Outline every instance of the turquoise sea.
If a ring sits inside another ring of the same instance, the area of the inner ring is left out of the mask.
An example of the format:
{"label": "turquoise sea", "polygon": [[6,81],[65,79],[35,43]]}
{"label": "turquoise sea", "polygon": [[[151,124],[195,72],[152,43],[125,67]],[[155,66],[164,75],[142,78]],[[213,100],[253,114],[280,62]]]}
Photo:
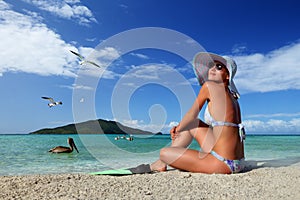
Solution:
{"label": "turquoise sea", "polygon": [[[48,174],[51,173],[85,173],[114,168],[133,167],[143,163],[150,163],[156,160],[159,154],[159,149],[170,144],[171,141],[169,135],[143,136],[134,136],[134,140],[130,141],[123,139],[115,140],[116,135],[3,135],[0,134],[0,175]],[[257,163],[268,163],[272,166],[284,166],[296,163],[300,163],[300,135],[274,135],[270,136],[260,135],[248,135],[245,142],[245,147],[246,161]],[[67,141],[68,136],[73,138],[80,153],[75,151],[69,154],[57,154],[49,153],[48,150],[56,146],[68,146]],[[191,148],[198,149],[196,142],[192,142]]]}

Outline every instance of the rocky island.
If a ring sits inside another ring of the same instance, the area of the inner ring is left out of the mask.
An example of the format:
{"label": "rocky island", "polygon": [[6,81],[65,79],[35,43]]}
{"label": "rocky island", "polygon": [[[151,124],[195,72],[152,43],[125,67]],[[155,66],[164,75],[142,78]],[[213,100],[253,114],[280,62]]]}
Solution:
{"label": "rocky island", "polygon": [[42,129],[29,133],[30,134],[153,134],[158,135],[162,134],[161,132],[155,133],[149,131],[145,131],[138,129],[125,126],[120,123],[115,121],[111,121],[100,119],[96,120],[91,120],[84,122],[69,124],[64,126],[53,128],[46,128]]}

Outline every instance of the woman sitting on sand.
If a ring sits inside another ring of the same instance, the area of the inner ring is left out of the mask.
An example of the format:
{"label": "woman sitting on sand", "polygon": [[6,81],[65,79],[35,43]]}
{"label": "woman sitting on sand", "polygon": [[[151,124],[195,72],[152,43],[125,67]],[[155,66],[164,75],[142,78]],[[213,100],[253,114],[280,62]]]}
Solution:
{"label": "woman sitting on sand", "polygon": [[[243,127],[241,124],[241,114],[239,104],[237,100],[240,97],[232,79],[236,72],[237,67],[235,62],[230,58],[207,53],[200,53],[196,55],[194,62],[195,72],[197,73],[199,82],[202,86],[194,103],[190,109],[185,115],[178,126],[173,127],[170,131],[172,142],[171,146],[161,149],[160,154],[160,159],[150,165],[151,171],[167,171],[167,165],[180,170],[203,173],[220,173],[225,174],[236,173],[242,171],[244,167],[243,163],[244,159],[244,139],[245,135]],[[186,148],[191,144],[194,137],[201,147],[201,151]],[[205,104],[207,104],[205,112],[205,122],[197,118],[198,114]]]}

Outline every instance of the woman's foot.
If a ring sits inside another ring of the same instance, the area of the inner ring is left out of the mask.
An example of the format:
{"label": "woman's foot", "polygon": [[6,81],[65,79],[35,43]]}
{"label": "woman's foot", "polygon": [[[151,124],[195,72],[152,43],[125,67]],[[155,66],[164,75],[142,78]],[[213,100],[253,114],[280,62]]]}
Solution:
{"label": "woman's foot", "polygon": [[151,172],[152,171],[164,172],[167,171],[167,166],[163,161],[159,160],[156,161],[150,165]]}

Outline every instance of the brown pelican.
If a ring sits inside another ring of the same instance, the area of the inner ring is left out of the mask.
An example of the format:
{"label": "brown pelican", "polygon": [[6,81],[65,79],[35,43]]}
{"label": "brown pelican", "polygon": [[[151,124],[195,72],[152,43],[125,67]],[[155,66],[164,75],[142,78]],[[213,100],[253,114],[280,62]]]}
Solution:
{"label": "brown pelican", "polygon": [[69,146],[70,144],[70,147],[58,146],[49,150],[49,152],[56,153],[69,153],[73,152],[74,148],[73,150],[74,147],[78,154],[79,152],[75,144],[73,139],[72,138],[68,138],[68,141],[67,139]]}
{"label": "brown pelican", "polygon": [[48,103],[48,106],[51,107],[58,105],[62,105],[62,102],[60,101],[57,102],[52,99],[54,98],[48,97],[40,97],[42,98],[50,101],[50,103]]}
{"label": "brown pelican", "polygon": [[101,68],[99,65],[94,62],[87,60],[80,54],[75,52],[71,50],[69,51],[79,57],[80,61],[81,59],[80,65],[83,65],[85,63],[89,63],[97,67]]}

